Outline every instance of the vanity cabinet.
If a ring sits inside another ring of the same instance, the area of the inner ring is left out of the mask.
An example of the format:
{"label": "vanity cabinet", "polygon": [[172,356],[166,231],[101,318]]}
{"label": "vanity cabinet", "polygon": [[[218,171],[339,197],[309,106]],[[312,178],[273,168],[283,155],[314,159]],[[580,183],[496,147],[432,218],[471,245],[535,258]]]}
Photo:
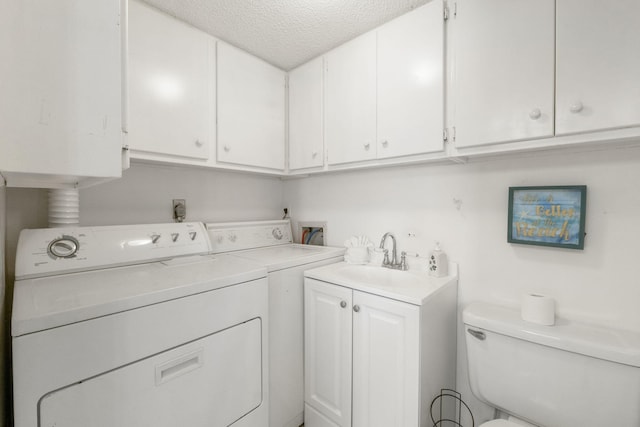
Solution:
{"label": "vanity cabinet", "polygon": [[285,152],[285,125],[286,73],[279,69],[251,55],[223,42],[217,41],[217,162],[279,170],[284,170]]}
{"label": "vanity cabinet", "polygon": [[[308,271],[305,284],[305,427],[413,427],[425,424],[429,418],[429,405],[441,388],[452,387],[455,381],[455,286],[445,286],[421,303],[412,303],[351,288],[347,283],[336,284],[308,277]],[[320,267],[314,271],[331,270],[336,266]]]}
{"label": "vanity cabinet", "polygon": [[126,25],[123,3],[119,0],[48,1],[26,0],[4,0],[0,6],[0,80],[0,171],[10,186],[27,186],[49,188],[80,184],[86,181],[110,179],[121,176],[122,168],[121,155],[123,143],[122,120],[122,38]]}
{"label": "vanity cabinet", "polygon": [[444,110],[443,85],[444,19],[442,1],[433,1],[331,51],[326,55],[325,94],[325,135],[330,165],[443,151]]}
{"label": "vanity cabinet", "polygon": [[289,169],[293,170],[323,166],[324,156],[323,121],[323,69],[324,65],[323,58],[319,57],[289,72],[288,76],[289,118]]}
{"label": "vanity cabinet", "polygon": [[214,134],[214,105],[212,89],[215,83],[214,54],[214,39],[203,32],[138,1],[130,1],[129,6],[130,31],[129,36],[129,104],[128,143],[134,157],[142,157],[146,154],[156,154],[176,157],[206,160],[210,154],[209,150]]}

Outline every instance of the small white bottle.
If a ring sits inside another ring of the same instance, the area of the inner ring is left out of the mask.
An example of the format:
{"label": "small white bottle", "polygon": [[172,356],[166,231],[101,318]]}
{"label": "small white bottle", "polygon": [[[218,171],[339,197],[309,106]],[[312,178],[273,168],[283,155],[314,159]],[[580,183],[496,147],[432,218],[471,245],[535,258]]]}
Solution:
{"label": "small white bottle", "polygon": [[441,250],[439,242],[436,242],[436,246],[429,256],[429,275],[435,277],[443,277],[447,275],[448,271],[448,261],[446,253]]}

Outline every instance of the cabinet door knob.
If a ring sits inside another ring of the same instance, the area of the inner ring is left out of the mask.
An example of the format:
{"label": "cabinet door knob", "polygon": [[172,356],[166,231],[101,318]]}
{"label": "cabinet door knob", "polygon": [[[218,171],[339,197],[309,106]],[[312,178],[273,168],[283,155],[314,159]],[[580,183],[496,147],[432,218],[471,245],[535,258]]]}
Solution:
{"label": "cabinet door knob", "polygon": [[231,148],[229,146],[225,145],[223,148],[223,149],[225,152],[229,152]]}
{"label": "cabinet door knob", "polygon": [[387,147],[389,143],[388,140],[384,140],[381,142],[382,146],[386,148]]}
{"label": "cabinet door knob", "polygon": [[368,151],[370,148],[371,144],[369,143],[365,143],[364,145],[364,149]]}
{"label": "cabinet door knob", "polygon": [[197,139],[196,141],[195,139],[195,144],[197,147],[201,147],[203,146],[203,142],[201,140]]}
{"label": "cabinet door knob", "polygon": [[345,308],[347,305],[346,300],[345,302],[344,300],[340,302],[340,306],[343,308]]}
{"label": "cabinet door knob", "polygon": [[360,309],[359,305],[354,305],[353,307],[353,311],[355,312],[359,312],[360,310]]}
{"label": "cabinet door knob", "polygon": [[570,106],[570,112],[575,114],[578,113],[582,111],[584,107],[582,103],[579,101],[574,101]]}
{"label": "cabinet door knob", "polygon": [[318,153],[319,152],[316,151],[312,152],[312,158],[316,159],[315,158],[317,157]]}
{"label": "cabinet door knob", "polygon": [[540,118],[542,114],[540,109],[538,108],[534,108],[534,109],[530,111],[529,116],[532,120],[536,120]]}

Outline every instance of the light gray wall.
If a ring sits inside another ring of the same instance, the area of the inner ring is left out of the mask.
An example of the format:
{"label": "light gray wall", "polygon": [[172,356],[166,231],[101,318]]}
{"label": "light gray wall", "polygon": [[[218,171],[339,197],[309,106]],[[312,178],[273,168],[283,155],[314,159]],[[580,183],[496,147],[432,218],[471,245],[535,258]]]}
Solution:
{"label": "light gray wall", "polygon": [[[640,236],[640,148],[572,154],[550,153],[524,157],[511,157],[459,165],[403,167],[319,176],[285,182],[285,203],[289,205],[293,220],[328,221],[328,245],[340,245],[352,235],[364,234],[378,244],[383,233],[390,230],[397,235],[399,249],[427,254],[436,240],[441,242],[444,250],[460,265],[459,303],[462,307],[473,300],[483,300],[516,307],[523,292],[536,292],[549,295],[557,300],[559,315],[640,331],[640,312],[637,308],[640,295],[636,269]],[[545,185],[569,185],[584,184],[588,185],[585,247],[583,251],[510,244],[506,242],[508,186]],[[466,400],[472,401],[466,379],[466,363],[463,334],[459,332],[458,385]],[[489,417],[490,411],[476,401],[474,405],[480,416]]]}

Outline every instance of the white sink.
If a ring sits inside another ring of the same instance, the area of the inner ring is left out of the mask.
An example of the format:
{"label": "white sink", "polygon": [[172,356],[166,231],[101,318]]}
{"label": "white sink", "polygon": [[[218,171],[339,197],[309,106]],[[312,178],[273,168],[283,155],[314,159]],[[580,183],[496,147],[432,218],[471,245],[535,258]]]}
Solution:
{"label": "white sink", "polygon": [[420,304],[431,295],[443,286],[456,278],[451,276],[440,278],[430,277],[425,269],[416,269],[405,271],[391,269],[375,266],[350,264],[343,262],[305,271],[305,277],[311,278],[348,287],[366,292],[391,298],[415,304]]}

